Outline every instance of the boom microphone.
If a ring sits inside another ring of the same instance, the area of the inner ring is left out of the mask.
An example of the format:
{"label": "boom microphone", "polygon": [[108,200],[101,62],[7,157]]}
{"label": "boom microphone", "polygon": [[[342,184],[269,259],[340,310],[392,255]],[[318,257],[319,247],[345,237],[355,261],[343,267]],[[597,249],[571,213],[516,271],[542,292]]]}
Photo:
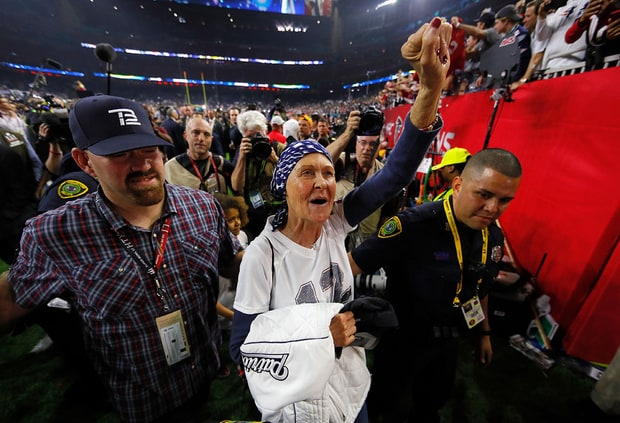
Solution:
{"label": "boom microphone", "polygon": [[47,65],[48,65],[58,70],[61,70],[63,67],[61,63],[53,59],[49,58],[47,58],[46,61]]}
{"label": "boom microphone", "polygon": [[109,44],[105,43],[100,43],[96,45],[95,54],[98,58],[104,62],[109,63],[113,62],[116,58],[116,52],[113,47]]}

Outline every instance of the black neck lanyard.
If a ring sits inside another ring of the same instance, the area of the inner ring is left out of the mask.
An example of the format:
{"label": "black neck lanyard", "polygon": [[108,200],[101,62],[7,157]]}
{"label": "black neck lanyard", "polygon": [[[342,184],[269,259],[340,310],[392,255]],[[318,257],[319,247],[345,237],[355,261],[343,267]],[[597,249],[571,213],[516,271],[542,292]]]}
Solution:
{"label": "black neck lanyard", "polygon": [[362,172],[362,168],[356,160],[356,167],[354,177],[354,186],[357,187],[363,183],[367,178],[368,174],[368,172],[364,173]]}
{"label": "black neck lanyard", "polygon": [[163,262],[164,252],[167,240],[170,233],[170,217],[167,217],[162,227],[160,234],[160,239],[156,247],[154,264],[148,263],[138,251],[132,242],[123,234],[115,230],[114,231],[123,246],[137,263],[138,262],[146,271],[154,283],[156,288],[156,295],[161,300],[164,312],[168,312],[170,308],[167,301],[168,297],[166,290],[161,285],[157,275],[157,271],[161,266]]}

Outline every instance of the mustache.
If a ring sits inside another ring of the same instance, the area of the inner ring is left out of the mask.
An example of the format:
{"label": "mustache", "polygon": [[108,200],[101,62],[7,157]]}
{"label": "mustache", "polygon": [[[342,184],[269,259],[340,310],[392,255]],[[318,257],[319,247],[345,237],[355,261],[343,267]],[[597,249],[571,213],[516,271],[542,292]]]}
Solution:
{"label": "mustache", "polygon": [[151,169],[152,170],[150,170],[146,172],[133,172],[127,175],[126,180],[128,181],[135,178],[154,177],[158,178],[159,180],[159,175],[156,171]]}

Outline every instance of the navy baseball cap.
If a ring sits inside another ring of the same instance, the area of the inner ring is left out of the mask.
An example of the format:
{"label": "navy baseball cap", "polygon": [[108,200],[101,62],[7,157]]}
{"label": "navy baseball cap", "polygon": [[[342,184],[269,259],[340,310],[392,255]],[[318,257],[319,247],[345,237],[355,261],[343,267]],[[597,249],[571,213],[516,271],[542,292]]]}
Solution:
{"label": "navy baseball cap", "polygon": [[396,314],[391,303],[384,299],[379,297],[362,297],[349,301],[339,312],[352,311],[356,320],[357,331],[355,334],[355,340],[349,345],[354,346],[360,346],[366,349],[371,350],[375,348],[383,335],[390,331],[396,330],[399,326]]}
{"label": "navy baseball cap", "polygon": [[513,22],[520,22],[522,18],[519,14],[515,5],[510,4],[510,5],[505,6],[501,9],[499,10],[495,16],[495,19],[499,19],[506,18],[512,21]]}
{"label": "navy baseball cap", "polygon": [[142,105],[126,98],[104,95],[97,95],[83,98],[77,101],[69,113],[69,124],[73,139],[77,147],[84,150],[88,150],[97,155],[110,155],[136,149],[155,146],[170,147],[170,143],[158,137],[155,133],[147,112]]}
{"label": "navy baseball cap", "polygon": [[476,23],[481,22],[485,24],[485,28],[492,28],[494,25],[495,19],[495,15],[493,12],[489,11],[483,11],[478,19],[475,20]]}

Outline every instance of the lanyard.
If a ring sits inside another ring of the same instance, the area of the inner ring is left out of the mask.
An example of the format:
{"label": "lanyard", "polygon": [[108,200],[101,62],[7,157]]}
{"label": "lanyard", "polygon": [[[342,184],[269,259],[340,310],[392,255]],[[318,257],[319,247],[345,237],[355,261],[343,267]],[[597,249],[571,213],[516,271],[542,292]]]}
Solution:
{"label": "lanyard", "polygon": [[115,233],[123,246],[129,253],[146,271],[153,281],[156,287],[156,294],[163,304],[163,309],[166,313],[170,308],[167,302],[167,292],[161,285],[157,275],[157,271],[161,266],[163,262],[164,252],[166,244],[170,231],[170,222],[171,218],[168,216],[162,226],[160,234],[160,239],[156,247],[154,264],[149,264],[137,250],[132,242],[123,234],[115,230]]}
{"label": "lanyard", "polygon": [[[459,295],[462,289],[463,283],[463,270],[464,266],[463,261],[463,256],[460,238],[450,203],[451,194],[448,194],[443,201],[443,205],[452,235],[453,235],[455,247],[460,269],[460,274],[455,297],[453,301],[453,306],[457,307],[460,306],[460,302]],[[486,265],[489,233],[488,228],[483,228],[482,230],[483,246],[482,244],[481,262]],[[478,278],[477,285],[478,285],[482,282],[482,278]]]}
{"label": "lanyard", "polygon": [[155,271],[159,270],[163,261],[164,251],[170,231],[170,222],[171,218],[167,217],[162,226],[160,234],[160,240],[157,244],[155,260],[155,266],[154,264]]}
{"label": "lanyard", "polygon": [[261,160],[261,165],[258,169],[258,171],[255,170],[255,161],[253,160],[249,160],[248,165],[248,180],[249,180],[252,174],[255,173],[254,177],[254,181],[255,183],[259,181],[259,179],[265,170],[266,164],[266,160]]}
{"label": "lanyard", "polygon": [[[193,168],[195,173],[199,179],[201,183],[200,184],[200,189],[206,189],[207,187],[205,186],[203,174],[200,171],[195,161],[188,154],[188,157]],[[215,174],[215,178],[218,186],[218,191],[222,192],[221,191],[220,182],[218,174],[217,167],[215,163],[212,155],[209,155],[209,160]],[[208,173],[209,167],[207,166],[204,173]]]}
{"label": "lanyard", "polygon": [[367,179],[368,173],[364,174],[361,170],[361,166],[356,162],[356,167],[354,177],[354,186],[357,187]]}

